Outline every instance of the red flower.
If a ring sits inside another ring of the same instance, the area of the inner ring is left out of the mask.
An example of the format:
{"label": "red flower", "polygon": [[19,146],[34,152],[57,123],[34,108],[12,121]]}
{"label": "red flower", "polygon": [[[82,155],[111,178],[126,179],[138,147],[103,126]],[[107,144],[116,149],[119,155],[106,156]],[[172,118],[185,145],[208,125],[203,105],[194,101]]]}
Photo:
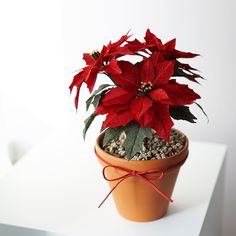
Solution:
{"label": "red flower", "polygon": [[177,60],[179,58],[192,58],[200,55],[198,54],[187,52],[180,51],[176,49],[175,50],[176,43],[176,39],[173,39],[164,44],[163,45],[162,41],[158,38],[148,29],[146,32],[145,38],[145,42],[141,42],[136,39],[132,41],[128,42],[128,47],[134,54],[139,55],[141,54],[138,52],[144,52],[147,54],[161,52],[166,60],[171,60],[175,61],[175,76],[181,76],[185,77],[190,80],[198,83],[197,78],[203,78],[200,76],[192,71],[196,71],[196,69],[191,67],[190,65],[182,63]]}
{"label": "red flower", "polygon": [[74,86],[77,88],[77,91],[75,99],[75,105],[77,109],[78,106],[79,92],[83,82],[87,84],[89,91],[92,92],[95,84],[98,73],[102,72],[111,75],[122,73],[117,63],[116,57],[117,58],[124,55],[133,54],[128,48],[127,45],[121,46],[129,37],[128,35],[123,35],[117,42],[113,43],[110,42],[107,46],[103,46],[102,52],[94,52],[91,54],[85,53],[83,56],[84,61],[86,62],[87,66],[82,69],[79,73],[75,75],[73,80],[69,88],[71,92]]}
{"label": "red flower", "polygon": [[143,43],[136,39],[132,41],[128,42],[128,47],[132,52],[136,53],[139,51],[147,52],[148,53],[147,49],[153,53],[158,52],[162,52],[166,60],[174,60],[178,58],[192,58],[197,56],[200,54],[196,54],[188,52],[183,52],[175,49],[176,43],[176,39],[173,39],[168,42],[164,44],[162,42],[159,38],[148,29],[146,32],[145,39],[144,37],[145,41]]}
{"label": "red flower", "polygon": [[170,80],[170,78],[173,74],[174,70],[174,61],[165,61],[161,53],[154,53],[148,58],[144,60],[138,65],[134,65],[126,61],[118,61],[118,65],[122,72],[122,73],[113,75],[111,79],[120,87],[113,88],[101,98],[100,104],[96,109],[95,114],[107,114],[106,119],[103,124],[103,129],[108,127],[113,128],[119,126],[124,126],[133,120],[137,121],[140,125],[142,127],[148,126],[156,131],[159,136],[169,141],[169,136],[170,130],[173,125],[169,112],[169,106],[180,106],[188,104],[192,104],[194,100],[195,100],[201,97],[197,94],[186,85],[180,85],[174,80]]}
{"label": "red flower", "polygon": [[157,52],[161,51],[166,59],[169,60],[174,60],[178,58],[192,58],[197,56],[200,54],[196,54],[188,52],[183,52],[175,49],[176,43],[176,39],[173,39],[163,45],[162,41],[158,38],[148,29],[146,32],[145,40],[146,48],[150,50],[152,52]]}

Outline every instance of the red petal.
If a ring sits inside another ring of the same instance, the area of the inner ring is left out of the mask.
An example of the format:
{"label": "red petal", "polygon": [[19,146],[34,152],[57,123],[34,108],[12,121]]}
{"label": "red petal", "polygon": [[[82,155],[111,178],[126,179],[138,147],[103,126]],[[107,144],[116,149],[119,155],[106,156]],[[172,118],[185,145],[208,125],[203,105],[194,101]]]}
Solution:
{"label": "red petal", "polygon": [[169,51],[173,51],[175,49],[176,43],[176,39],[173,39],[164,44],[164,50]]}
{"label": "red petal", "polygon": [[104,114],[111,113],[113,112],[114,114],[114,111],[118,113],[125,110],[128,110],[130,106],[130,104],[121,104],[121,105],[119,104],[111,106],[104,106],[102,102],[100,103],[102,104],[99,104],[94,113],[95,114]]}
{"label": "red petal", "polygon": [[164,104],[168,104],[170,101],[168,95],[165,91],[166,90],[164,90],[160,88],[153,90],[148,93],[148,97],[149,96],[154,100],[159,103]]}
{"label": "red petal", "polygon": [[117,104],[125,104],[129,102],[135,95],[135,94],[129,92],[121,88],[117,87],[118,88],[111,88],[111,89],[108,93],[104,95],[102,102],[103,102],[104,106],[111,106]]}
{"label": "red petal", "polygon": [[117,63],[117,60],[113,57],[109,63],[105,68],[104,71],[105,71],[109,74],[113,75],[114,74],[120,74],[122,72]]}
{"label": "red petal", "polygon": [[74,86],[78,87],[81,86],[81,85],[84,80],[83,73],[84,75],[84,70],[80,71],[77,75],[75,75],[72,82],[69,87],[70,91],[71,94],[72,91]]}
{"label": "red petal", "polygon": [[193,58],[200,55],[201,54],[197,54],[189,52],[184,52],[176,50],[174,50],[171,52],[171,56],[173,59],[180,58]]}
{"label": "red petal", "polygon": [[126,89],[130,89],[136,91],[139,89],[140,83],[141,82],[140,77],[139,71],[136,66],[135,66],[131,63],[127,61],[118,61],[118,65],[119,67],[122,71],[122,73],[118,75],[113,75],[112,78],[116,84]]}
{"label": "red petal", "polygon": [[72,91],[74,86],[77,87],[77,90],[74,102],[75,104],[76,109],[78,108],[79,94],[81,86],[84,81],[87,77],[90,72],[90,68],[87,67],[85,68],[77,74],[74,77],[72,82],[70,86],[69,87],[71,93]]}
{"label": "red petal", "polygon": [[188,85],[178,84],[175,80],[171,80],[169,84],[165,85],[162,86],[162,87],[168,95],[171,101],[171,105],[178,105],[176,106],[191,104],[197,99],[200,99],[200,96],[187,86]]}
{"label": "red petal", "polygon": [[119,46],[129,38],[131,36],[128,36],[127,34],[122,36],[121,37],[118,41],[111,44],[110,43],[110,47],[118,47]]}
{"label": "red petal", "polygon": [[107,50],[108,50],[106,46],[103,46],[102,51],[101,49],[100,55],[98,59],[96,61],[97,64],[100,63],[102,64],[104,61],[104,57],[107,52]]}
{"label": "red petal", "polygon": [[170,137],[170,131],[174,123],[173,122],[170,116],[169,111],[169,106],[167,105],[163,105],[157,104],[159,105],[155,105],[155,114],[152,122],[150,125],[150,127],[154,129],[159,137],[160,137],[166,140],[167,141],[169,141]]}
{"label": "red petal", "polygon": [[149,58],[154,67],[156,67],[154,66],[164,61],[166,61],[166,60],[163,55],[163,54],[159,52],[156,52],[152,53],[152,54]]}
{"label": "red petal", "polygon": [[135,39],[133,41],[129,41],[128,44],[129,51],[130,50],[133,52],[142,51],[146,49],[146,45],[145,44],[140,42],[139,40]]}
{"label": "red petal", "polygon": [[153,82],[154,87],[156,87],[160,85],[167,84],[171,76],[173,75],[174,71],[174,62],[172,61],[165,61],[160,63],[159,63],[155,65],[156,76],[154,81]]}
{"label": "red petal", "polygon": [[149,125],[152,121],[154,116],[154,112],[152,108],[148,109],[143,115],[142,118],[138,121],[141,127],[144,127],[149,126]]}
{"label": "red petal", "polygon": [[149,58],[143,65],[141,69],[141,80],[145,82],[149,82],[148,81],[152,82],[155,76],[155,73],[153,65],[150,61]]}
{"label": "red petal", "polygon": [[131,111],[135,117],[139,120],[143,115],[152,105],[153,104],[151,100],[148,98],[144,96],[142,96],[137,98],[133,100],[132,101],[130,107]]}
{"label": "red petal", "polygon": [[127,45],[126,45],[122,47],[118,47],[114,50],[113,51],[115,52],[109,52],[109,56],[115,56],[116,58],[124,55],[131,55],[135,54],[131,51],[129,49]]}
{"label": "red petal", "polygon": [[156,46],[159,50],[163,48],[163,45],[160,39],[158,38],[148,29],[146,32],[145,39],[146,43],[149,47]]}
{"label": "red petal", "polygon": [[126,33],[126,35],[123,35],[117,42],[113,43],[110,42],[107,46],[107,50],[104,56],[108,57],[111,56],[120,56],[130,54],[134,54],[127,48],[129,47],[123,46],[125,47],[120,47],[120,45],[124,43],[130,36],[129,37]]}
{"label": "red petal", "polygon": [[102,126],[102,128],[114,128],[118,126],[124,126],[130,122],[130,121],[134,120],[133,114],[128,110],[126,111],[124,111],[118,114],[116,113],[110,113],[106,116],[106,120],[104,122]]}
{"label": "red petal", "polygon": [[77,86],[77,90],[76,95],[74,99],[75,108],[77,109],[78,108],[79,96],[80,87],[81,87],[80,85],[78,88]]}
{"label": "red petal", "polygon": [[91,94],[91,92],[92,92],[96,81],[97,75],[99,72],[101,68],[99,68],[96,66],[97,67],[92,67],[92,69],[91,69],[89,74],[86,79],[85,82],[86,83],[88,88]]}
{"label": "red petal", "polygon": [[95,61],[91,55],[87,53],[84,53],[83,56],[83,58],[87,65],[95,64],[94,63]]}

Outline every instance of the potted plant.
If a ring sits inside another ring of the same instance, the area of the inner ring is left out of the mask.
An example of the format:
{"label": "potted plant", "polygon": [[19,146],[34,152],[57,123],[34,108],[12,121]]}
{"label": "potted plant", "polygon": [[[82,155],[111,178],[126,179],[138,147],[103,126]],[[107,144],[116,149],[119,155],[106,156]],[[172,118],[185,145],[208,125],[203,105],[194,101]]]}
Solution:
{"label": "potted plant", "polygon": [[[87,65],[75,75],[70,87],[70,92],[76,86],[75,106],[77,110],[81,85],[86,83],[91,95],[86,102],[87,111],[92,103],[94,111],[85,121],[84,136],[96,116],[101,115],[107,115],[102,125],[102,132],[98,137],[95,146],[95,151],[99,161],[103,167],[103,176],[109,182],[111,190],[102,203],[103,204],[107,197],[112,193],[118,210],[125,218],[136,221],[148,221],[158,219],[166,213],[169,203],[172,202],[171,196],[180,167],[186,161],[188,154],[188,139],[183,133],[173,128],[173,120],[185,120],[194,124],[197,118],[190,112],[189,105],[194,103],[205,113],[200,105],[195,101],[201,97],[186,85],[177,82],[178,76],[197,83],[197,79],[202,77],[196,73],[196,69],[187,64],[180,62],[179,58],[193,58],[199,55],[193,53],[180,51],[175,49],[176,39],[171,40],[165,44],[148,29],[142,42],[137,39],[131,40],[128,34],[124,35],[115,43],[110,42],[99,51],[94,51],[90,54],[86,53],[82,56]],[[98,74],[103,74],[110,78],[111,84],[102,84],[94,91],[95,82]]]}

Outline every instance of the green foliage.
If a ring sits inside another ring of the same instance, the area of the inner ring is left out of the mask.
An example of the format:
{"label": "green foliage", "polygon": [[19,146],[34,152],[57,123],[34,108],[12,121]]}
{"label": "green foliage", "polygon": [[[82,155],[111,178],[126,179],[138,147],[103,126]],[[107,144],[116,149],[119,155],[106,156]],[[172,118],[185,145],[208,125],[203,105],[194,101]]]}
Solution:
{"label": "green foliage", "polygon": [[173,76],[176,77],[185,77],[192,81],[199,83],[196,79],[200,78],[201,79],[205,79],[200,75],[191,71],[187,71],[189,72],[187,73],[183,70],[175,66],[174,68],[174,72]]}
{"label": "green foliage", "polygon": [[103,141],[103,147],[105,147],[111,140],[116,139],[114,140],[118,139],[121,133],[124,129],[124,127],[122,126],[118,126],[120,127],[112,128],[108,128],[105,132],[104,138]]}
{"label": "green foliage", "polygon": [[180,106],[178,107],[174,107],[170,108],[170,114],[173,119],[180,120],[185,120],[191,123],[196,123],[195,120],[197,119],[190,111],[188,106]]}
{"label": "green foliage", "polygon": [[132,122],[124,128],[124,130],[126,134],[126,138],[124,144],[125,149],[128,160],[130,160],[136,153],[142,149],[142,145],[143,145],[146,138],[150,138],[153,134],[152,130],[148,127],[143,127],[145,128],[140,127],[138,123],[136,122]]}
{"label": "green foliage", "polygon": [[99,104],[100,100],[103,95],[104,94],[110,89],[105,89],[107,90],[103,90],[100,94],[99,92],[98,94],[94,96],[92,103],[95,109],[96,109]]}
{"label": "green foliage", "polygon": [[94,119],[96,116],[97,115],[91,114],[84,122],[85,126],[83,130],[83,137],[85,140],[86,133],[88,129],[92,123]]}
{"label": "green foliage", "polygon": [[105,92],[104,91],[101,93],[99,92],[112,85],[106,84],[102,84],[104,85],[100,85],[98,89],[94,91],[88,99],[87,98],[86,105],[86,110],[88,111],[89,108],[92,103],[95,107],[96,104],[96,107],[99,103],[99,101],[101,97]]}
{"label": "green foliage", "polygon": [[141,150],[146,138],[150,138],[153,134],[152,130],[148,127],[143,127],[145,128],[140,127],[138,123],[136,122],[132,122],[125,126],[121,126],[114,128],[109,128],[105,131],[105,135],[103,141],[103,147],[105,147],[111,140],[115,140],[119,139],[120,134],[124,131],[126,135],[126,138],[124,142],[124,146],[127,157],[129,161],[135,154]]}
{"label": "green foliage", "polygon": [[208,124],[209,123],[209,119],[206,113],[200,104],[196,102],[193,103],[196,104],[198,107],[200,109],[207,119]]}

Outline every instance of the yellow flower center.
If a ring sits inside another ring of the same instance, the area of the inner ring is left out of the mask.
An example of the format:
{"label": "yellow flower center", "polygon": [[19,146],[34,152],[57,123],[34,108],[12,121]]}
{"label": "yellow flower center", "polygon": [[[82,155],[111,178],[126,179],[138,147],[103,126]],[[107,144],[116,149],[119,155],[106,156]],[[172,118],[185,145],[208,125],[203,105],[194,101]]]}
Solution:
{"label": "yellow flower center", "polygon": [[90,54],[95,60],[100,56],[100,52],[97,50],[95,50],[90,53]]}
{"label": "yellow flower center", "polygon": [[152,91],[152,87],[153,85],[149,80],[148,82],[144,82],[142,81],[140,86],[140,90],[144,93],[146,93],[150,91],[151,89]]}

